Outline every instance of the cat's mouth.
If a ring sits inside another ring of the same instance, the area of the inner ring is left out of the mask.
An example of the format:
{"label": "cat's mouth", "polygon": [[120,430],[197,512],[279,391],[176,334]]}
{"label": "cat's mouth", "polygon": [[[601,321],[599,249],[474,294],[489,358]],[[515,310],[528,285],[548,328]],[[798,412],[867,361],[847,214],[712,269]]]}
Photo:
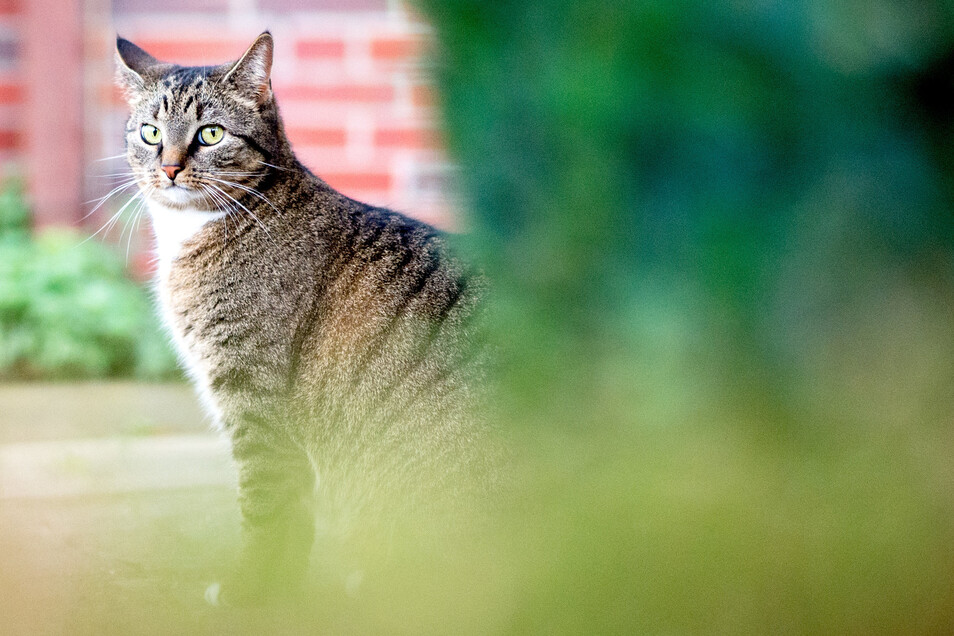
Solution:
{"label": "cat's mouth", "polygon": [[160,188],[154,192],[153,197],[162,199],[167,202],[183,205],[192,203],[202,198],[201,193],[190,187],[178,184],[169,184],[168,186]]}

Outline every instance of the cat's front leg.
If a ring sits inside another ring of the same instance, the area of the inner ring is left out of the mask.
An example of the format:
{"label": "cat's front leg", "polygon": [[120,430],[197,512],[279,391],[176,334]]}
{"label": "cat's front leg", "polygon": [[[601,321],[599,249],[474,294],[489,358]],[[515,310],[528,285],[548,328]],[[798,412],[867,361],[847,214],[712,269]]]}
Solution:
{"label": "cat's front leg", "polygon": [[295,592],[301,583],[307,568],[314,532],[314,469],[306,453],[267,418],[245,416],[229,425],[233,455],[239,471],[239,500],[243,523],[243,551],[235,576],[224,584],[220,594],[216,590],[209,602],[222,602],[232,605],[245,605],[266,602]]}

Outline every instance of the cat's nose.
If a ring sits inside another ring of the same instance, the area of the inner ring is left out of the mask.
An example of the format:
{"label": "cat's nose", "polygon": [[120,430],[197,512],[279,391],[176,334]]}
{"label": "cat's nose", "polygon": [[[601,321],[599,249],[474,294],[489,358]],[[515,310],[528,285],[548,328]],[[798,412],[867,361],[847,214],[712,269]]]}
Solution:
{"label": "cat's nose", "polygon": [[174,181],[176,177],[182,170],[183,166],[176,164],[170,165],[163,165],[161,168],[165,173],[169,179]]}

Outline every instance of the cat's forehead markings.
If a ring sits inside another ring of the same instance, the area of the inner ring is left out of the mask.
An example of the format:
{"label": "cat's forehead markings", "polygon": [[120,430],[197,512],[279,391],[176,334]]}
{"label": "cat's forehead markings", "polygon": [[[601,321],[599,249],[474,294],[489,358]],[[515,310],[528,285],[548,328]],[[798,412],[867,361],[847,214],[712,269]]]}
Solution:
{"label": "cat's forehead markings", "polygon": [[183,113],[190,114],[190,108],[194,110],[193,116],[197,119],[201,117],[202,107],[201,89],[202,85],[201,81],[196,81],[190,85],[184,90],[179,93],[178,100],[179,110]]}
{"label": "cat's forehead markings", "polygon": [[154,107],[153,117],[158,120],[164,120],[168,119],[171,113],[170,102],[174,103],[174,96],[169,92],[164,92],[159,95]]}
{"label": "cat's forehead markings", "polygon": [[204,85],[203,78],[192,73],[187,69],[182,69],[161,80],[157,89],[152,112],[153,119],[167,121],[182,115],[191,115],[196,119],[201,118],[203,107],[201,91]]}

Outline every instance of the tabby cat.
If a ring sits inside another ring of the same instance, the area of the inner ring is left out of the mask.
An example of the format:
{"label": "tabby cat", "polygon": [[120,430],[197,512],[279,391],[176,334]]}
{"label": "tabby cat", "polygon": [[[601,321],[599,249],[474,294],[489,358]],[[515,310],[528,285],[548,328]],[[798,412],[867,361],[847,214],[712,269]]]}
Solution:
{"label": "tabby cat", "polygon": [[360,203],[335,191],[298,162],[286,136],[270,83],[274,38],[265,31],[236,63],[191,68],[160,62],[127,40],[117,39],[118,79],[132,110],[126,129],[127,159],[148,206],[157,242],[159,303],[185,367],[213,419],[229,437],[239,474],[239,500],[243,521],[244,550],[231,592],[237,601],[251,600],[295,584],[302,576],[313,541],[316,512],[359,519],[362,508],[407,505],[417,509],[443,494],[456,493],[490,471],[480,420],[472,415],[479,400],[484,351],[473,343],[481,281],[449,254],[444,236],[430,226],[388,210]]}

